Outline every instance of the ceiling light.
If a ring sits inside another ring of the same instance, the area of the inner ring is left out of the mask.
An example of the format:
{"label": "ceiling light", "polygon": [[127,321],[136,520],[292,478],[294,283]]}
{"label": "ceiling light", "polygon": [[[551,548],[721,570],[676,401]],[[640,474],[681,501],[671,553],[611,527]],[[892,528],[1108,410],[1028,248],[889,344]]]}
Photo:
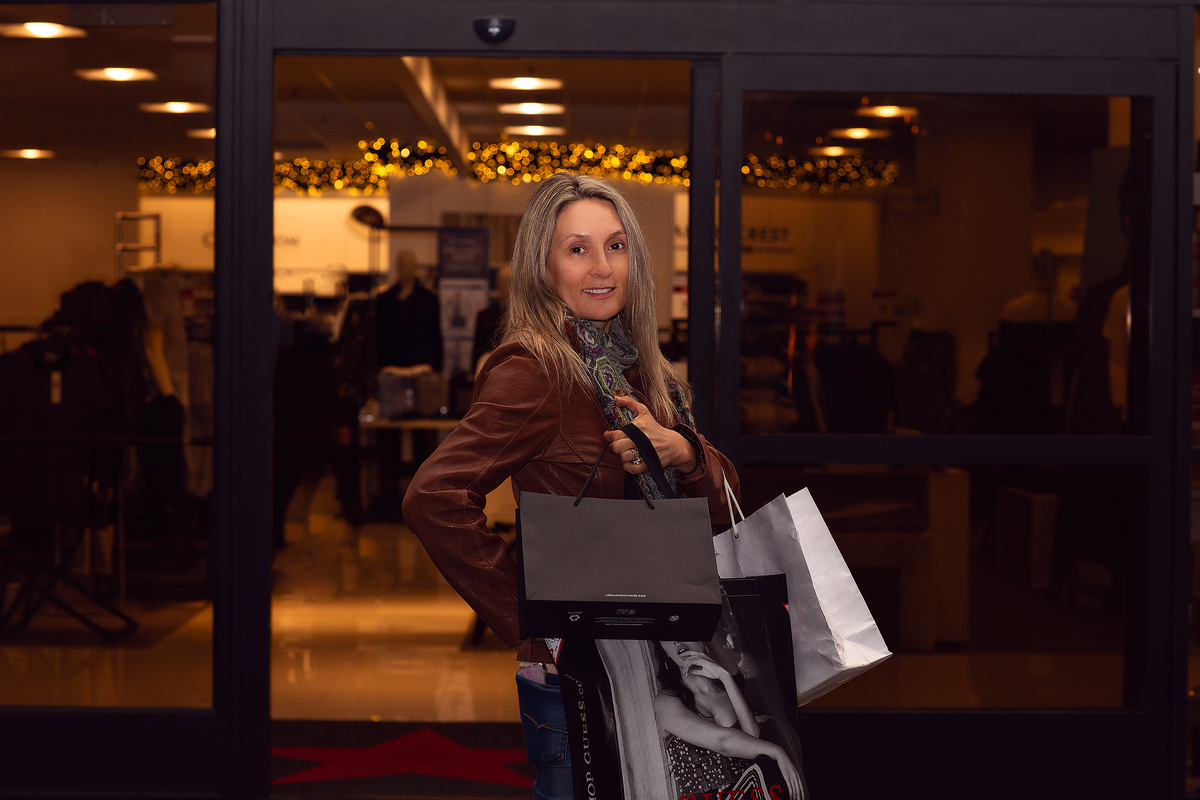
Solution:
{"label": "ceiling light", "polygon": [[891,135],[889,130],[882,129],[874,129],[857,127],[853,128],[832,129],[828,135],[832,138],[847,138],[859,140],[870,139],[878,139],[887,138]]}
{"label": "ceiling light", "polygon": [[50,150],[32,149],[19,149],[15,150],[0,150],[0,157],[11,158],[34,159],[49,159],[55,157],[55,152]]}
{"label": "ceiling light", "polygon": [[494,89],[527,91],[543,89],[556,90],[562,88],[563,83],[562,79],[550,79],[531,77],[511,77],[509,78],[493,78],[489,80],[489,86]]}
{"label": "ceiling light", "polygon": [[807,151],[810,155],[831,157],[837,157],[861,155],[864,150],[857,148],[848,148],[837,146],[820,147],[811,148]]}
{"label": "ceiling light", "polygon": [[563,104],[552,104],[527,102],[525,103],[502,104],[498,107],[502,114],[527,115],[563,114],[565,110]]}
{"label": "ceiling light", "polygon": [[566,129],[562,127],[554,127],[535,125],[527,125],[525,126],[505,126],[504,131],[508,135],[527,136],[540,136],[563,135]]}
{"label": "ceiling light", "polygon": [[84,37],[88,34],[84,30],[55,23],[43,22],[28,22],[23,24],[8,24],[0,25],[0,35],[15,38],[55,38]]}
{"label": "ceiling light", "polygon": [[175,101],[160,103],[139,103],[138,108],[143,111],[158,113],[192,113],[207,112],[213,110],[207,104]]}
{"label": "ceiling light", "polygon": [[918,115],[917,109],[913,107],[886,105],[878,106],[863,106],[856,109],[856,115],[883,118],[909,117]]}
{"label": "ceiling light", "polygon": [[98,69],[78,69],[74,71],[77,76],[86,80],[101,81],[116,81],[120,82],[157,80],[157,74],[150,70],[137,68],[113,67]]}
{"label": "ceiling light", "polygon": [[201,129],[188,129],[186,133],[189,138],[204,139],[215,139],[216,132],[216,128],[205,128]]}

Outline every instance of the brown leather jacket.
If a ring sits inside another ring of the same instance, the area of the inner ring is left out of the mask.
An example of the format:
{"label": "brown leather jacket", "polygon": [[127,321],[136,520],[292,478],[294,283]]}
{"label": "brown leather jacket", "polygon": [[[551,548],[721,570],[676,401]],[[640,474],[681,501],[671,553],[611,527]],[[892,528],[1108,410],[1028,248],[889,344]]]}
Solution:
{"label": "brown leather jacket", "polygon": [[[521,345],[506,343],[495,350],[476,379],[476,401],[456,428],[419,469],[404,497],[404,521],[421,541],[444,577],[508,646],[520,645],[519,659],[550,662],[549,654],[541,640],[520,642],[517,619],[517,567],[502,538],[488,529],[484,512],[485,496],[511,476],[518,503],[521,491],[575,496],[606,444],[601,435],[609,428],[590,387],[574,385],[566,392]],[[738,499],[738,479],[732,464],[702,437],[683,425],[675,428],[693,444],[700,462],[694,472],[678,478],[684,495],[707,497],[715,532],[729,526],[729,512],[722,482],[723,472]],[[620,499],[624,494],[625,472],[616,454],[607,454],[588,489],[588,496]],[[636,366],[625,372],[636,396],[645,398]]]}

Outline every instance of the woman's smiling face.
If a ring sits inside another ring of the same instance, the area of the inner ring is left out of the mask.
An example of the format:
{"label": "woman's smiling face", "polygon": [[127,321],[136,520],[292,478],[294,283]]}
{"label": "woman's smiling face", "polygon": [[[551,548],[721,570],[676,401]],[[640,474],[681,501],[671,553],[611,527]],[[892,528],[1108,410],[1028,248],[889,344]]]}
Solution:
{"label": "woman's smiling face", "polygon": [[547,264],[551,286],[575,316],[595,322],[601,329],[607,331],[610,322],[625,306],[628,292],[629,258],[626,233],[613,205],[605,200],[587,198],[570,203],[559,214],[552,238]]}

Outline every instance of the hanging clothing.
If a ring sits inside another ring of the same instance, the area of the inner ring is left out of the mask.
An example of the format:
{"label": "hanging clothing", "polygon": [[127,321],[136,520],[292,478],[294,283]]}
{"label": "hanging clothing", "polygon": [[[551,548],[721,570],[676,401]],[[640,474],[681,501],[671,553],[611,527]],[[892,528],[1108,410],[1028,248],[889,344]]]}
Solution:
{"label": "hanging clothing", "polygon": [[32,342],[0,358],[0,436],[76,440],[72,442],[3,445],[4,457],[0,459],[0,503],[16,520],[42,523],[89,524],[96,512],[97,496],[115,481],[116,447],[111,444],[91,444],[80,440],[116,436],[119,416],[105,364],[94,351],[64,342],[50,339]]}
{"label": "hanging clothing", "polygon": [[394,286],[376,297],[376,315],[377,368],[381,369],[386,366],[414,366],[420,364],[430,364],[436,372],[442,370],[443,354],[439,300],[417,281],[408,296],[401,299],[401,285]]}

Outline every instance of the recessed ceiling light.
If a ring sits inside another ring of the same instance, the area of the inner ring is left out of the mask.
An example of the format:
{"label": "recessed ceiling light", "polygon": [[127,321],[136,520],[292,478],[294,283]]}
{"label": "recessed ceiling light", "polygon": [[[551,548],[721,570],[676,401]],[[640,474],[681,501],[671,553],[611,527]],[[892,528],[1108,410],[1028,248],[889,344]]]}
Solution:
{"label": "recessed ceiling light", "polygon": [[563,114],[565,109],[563,104],[553,104],[528,102],[526,103],[500,104],[499,109],[502,114],[523,115]]}
{"label": "recessed ceiling light", "polygon": [[88,34],[82,29],[49,22],[29,22],[21,24],[6,24],[0,25],[0,35],[13,38],[57,38],[84,37]]}
{"label": "recessed ceiling light", "polygon": [[50,159],[55,157],[55,151],[26,148],[28,149],[6,150],[0,150],[0,157],[10,158],[33,159]]}
{"label": "recessed ceiling light", "polygon": [[857,148],[848,148],[837,146],[820,147],[811,148],[807,151],[810,155],[831,157],[837,157],[861,155],[864,150]]}
{"label": "recessed ceiling light", "polygon": [[216,132],[216,128],[205,128],[201,129],[187,129],[187,135],[189,138],[204,139],[215,139]]}
{"label": "recessed ceiling light", "polygon": [[194,113],[207,112],[213,110],[207,104],[175,101],[160,103],[139,103],[138,108],[143,111],[157,113]]}
{"label": "recessed ceiling light", "polygon": [[918,115],[917,108],[911,107],[888,105],[882,105],[878,106],[863,106],[856,109],[856,115],[883,118],[892,118]]}
{"label": "recessed ceiling light", "polygon": [[891,135],[889,130],[881,129],[875,129],[857,127],[853,128],[832,129],[828,135],[832,138],[847,138],[859,140],[870,139],[878,139],[887,138]]}
{"label": "recessed ceiling light", "polygon": [[120,82],[131,81],[142,81],[157,80],[157,74],[148,69],[117,67],[110,67],[99,69],[78,69],[74,71],[77,76],[86,80],[101,81],[116,81]]}
{"label": "recessed ceiling light", "polygon": [[530,90],[561,89],[563,84],[562,79],[553,79],[530,77],[512,77],[508,78],[493,78],[489,80],[489,86],[494,89],[530,91]]}
{"label": "recessed ceiling light", "polygon": [[505,126],[504,131],[508,135],[527,136],[540,136],[563,135],[565,132],[565,128],[534,125],[528,125],[524,126]]}

